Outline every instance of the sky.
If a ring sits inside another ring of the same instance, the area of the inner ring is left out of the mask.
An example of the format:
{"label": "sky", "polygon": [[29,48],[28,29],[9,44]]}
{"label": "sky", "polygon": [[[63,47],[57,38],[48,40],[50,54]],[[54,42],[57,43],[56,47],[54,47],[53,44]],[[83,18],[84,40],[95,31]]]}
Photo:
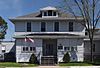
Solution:
{"label": "sky", "polygon": [[9,21],[9,18],[20,16],[34,12],[40,11],[39,10],[39,9],[44,7],[51,6],[58,6],[60,4],[59,0],[0,0],[0,16],[4,17],[3,18],[8,24],[7,34],[6,35],[4,41],[11,41],[14,39],[12,38],[14,34],[15,28],[13,23]]}

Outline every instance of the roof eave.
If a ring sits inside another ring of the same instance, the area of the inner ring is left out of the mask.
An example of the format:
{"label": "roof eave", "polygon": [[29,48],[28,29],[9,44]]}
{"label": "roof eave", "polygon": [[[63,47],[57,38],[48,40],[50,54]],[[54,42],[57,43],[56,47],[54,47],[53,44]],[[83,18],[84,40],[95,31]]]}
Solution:
{"label": "roof eave", "polygon": [[[9,18],[10,21],[15,22],[13,21],[17,21],[30,20],[76,20],[76,18]],[[77,18],[77,20],[85,20],[82,18]]]}

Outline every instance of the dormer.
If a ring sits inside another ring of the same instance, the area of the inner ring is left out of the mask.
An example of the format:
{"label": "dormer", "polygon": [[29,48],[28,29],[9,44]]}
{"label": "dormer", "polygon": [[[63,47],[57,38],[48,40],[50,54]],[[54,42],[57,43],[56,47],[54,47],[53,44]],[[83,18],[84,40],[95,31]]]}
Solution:
{"label": "dormer", "polygon": [[58,12],[57,8],[49,6],[41,9],[40,10],[41,14],[42,12],[42,17],[45,18],[47,18],[58,17]]}

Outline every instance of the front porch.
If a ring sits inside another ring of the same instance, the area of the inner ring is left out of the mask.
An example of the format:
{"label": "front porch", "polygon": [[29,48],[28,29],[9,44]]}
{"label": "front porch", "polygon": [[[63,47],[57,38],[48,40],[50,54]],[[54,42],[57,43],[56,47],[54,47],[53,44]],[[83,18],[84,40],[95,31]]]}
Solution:
{"label": "front porch", "polygon": [[41,62],[42,65],[53,65],[57,64],[57,39],[43,39],[42,47],[42,51]]}

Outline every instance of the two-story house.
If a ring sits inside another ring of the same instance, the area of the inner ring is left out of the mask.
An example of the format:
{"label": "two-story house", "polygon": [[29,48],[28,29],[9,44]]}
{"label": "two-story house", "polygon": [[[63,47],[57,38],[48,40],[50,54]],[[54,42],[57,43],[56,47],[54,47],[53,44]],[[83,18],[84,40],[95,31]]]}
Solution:
{"label": "two-story house", "polygon": [[[83,22],[83,18],[79,16],[77,16],[77,21],[73,15],[63,12],[54,7],[47,6],[49,7],[41,8],[39,11],[39,12],[29,14],[22,16],[17,17],[15,18],[11,18],[10,21],[12,21],[14,23],[15,27],[15,33],[14,37],[16,40],[15,39],[16,51],[16,62],[29,62],[30,57],[32,54],[33,53],[35,54],[37,58],[40,63],[41,64],[45,63],[46,60],[50,61],[51,59],[53,63],[63,62],[63,57],[66,52],[67,52],[71,55],[70,56],[71,61],[83,61],[84,57],[84,42],[85,31],[84,27],[79,23],[81,23]],[[30,40],[27,40],[28,39]]]}

